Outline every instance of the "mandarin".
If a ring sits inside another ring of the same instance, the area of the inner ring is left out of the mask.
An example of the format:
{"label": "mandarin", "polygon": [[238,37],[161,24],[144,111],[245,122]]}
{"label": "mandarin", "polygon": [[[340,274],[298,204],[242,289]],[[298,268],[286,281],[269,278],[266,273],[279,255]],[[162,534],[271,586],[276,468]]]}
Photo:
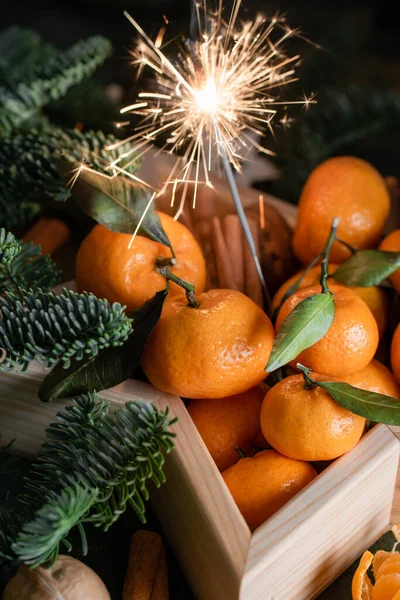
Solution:
{"label": "mandarin", "polygon": [[[391,232],[387,237],[386,236],[379,246],[379,250],[394,252],[400,252],[400,229]],[[399,295],[400,293],[400,269],[398,269],[388,278]]]}
{"label": "mandarin", "polygon": [[[138,234],[129,249],[129,245],[132,238],[130,234],[112,232],[98,223],[81,243],[76,260],[76,281],[78,291],[89,291],[101,298],[106,298],[110,303],[118,302],[126,306],[128,311],[138,308],[166,286],[165,277],[158,273],[156,262],[158,258],[168,258],[172,256],[169,248]],[[164,213],[158,213],[163,228],[170,241],[176,256],[176,263],[171,272],[194,285],[199,293],[205,290],[206,274],[206,266],[200,247],[191,232],[183,225]],[[170,283],[170,295],[184,295],[182,288],[174,283]]]}
{"label": "mandarin", "polygon": [[305,462],[294,460],[281,455],[273,450],[265,450],[258,453],[253,458],[241,458],[239,462],[223,472],[222,476],[249,528],[253,531],[312,481],[316,477],[317,473],[313,466]]}
{"label": "mandarin", "polygon": [[262,382],[266,376],[265,367],[273,345],[274,331],[270,319],[252,300],[240,292],[232,290],[216,289],[198,295],[199,307],[195,308],[188,305],[186,299],[177,296],[165,304],[160,320],[148,339],[142,357],[142,367],[147,377],[154,386],[166,392],[189,398],[221,398],[241,393],[248,390]]}
{"label": "mandarin", "polygon": [[[362,287],[345,286],[353,290],[367,305],[374,316],[378,326],[380,339],[382,337],[387,327],[388,321],[388,314],[389,302],[385,292],[380,286]],[[298,279],[304,271],[303,269],[291,277],[279,288],[274,297],[272,303],[272,308],[275,309],[279,307],[284,296],[287,291]],[[306,273],[298,287],[299,290],[318,284],[320,280],[321,272],[321,265],[312,268]],[[339,265],[333,264],[329,264],[328,269],[328,273],[332,273],[337,269]],[[345,285],[329,277],[328,284],[333,281],[338,285]]]}
{"label": "mandarin", "polygon": [[[293,238],[294,252],[303,264],[308,264],[323,250],[331,227],[332,219],[336,217],[340,219],[337,236],[357,249],[374,248],[379,244],[390,208],[390,197],[385,181],[378,171],[369,163],[357,157],[342,156],[330,158],[315,168],[306,181],[299,200],[299,211]],[[350,251],[338,242],[334,242],[331,254],[332,261],[340,263],[350,257]]]}
{"label": "mandarin", "polygon": [[391,364],[393,373],[396,380],[400,385],[400,323],[396,329],[393,336],[391,344],[391,350],[390,352],[391,356]]}
{"label": "mandarin", "polygon": [[[352,581],[352,600],[400,600],[400,555],[397,551],[389,552],[379,550],[375,555],[368,551],[364,553],[361,559]],[[374,584],[369,578],[367,572],[372,563],[374,578]]]}
{"label": "mandarin", "polygon": [[[366,303],[351,289],[340,285],[330,284],[329,287],[334,296],[335,312],[333,322],[324,337],[299,354],[294,363],[299,362],[317,372],[332,376],[339,376],[362,370],[373,358],[378,346],[379,336],[377,323]],[[300,290],[287,299],[279,311],[275,330],[278,331],[284,320],[301,301],[310,296],[321,292],[321,286],[317,285]]]}
{"label": "mandarin", "polygon": [[[303,375],[299,374],[290,376],[282,380],[268,391],[263,402],[261,412],[261,427],[264,437],[278,452],[292,459],[311,461],[321,461],[334,459],[346,453],[356,445],[361,437],[365,426],[365,419],[352,413],[336,402],[327,391],[316,385],[311,387],[305,384]],[[314,380],[331,381],[337,379],[314,373],[312,375]]]}
{"label": "mandarin", "polygon": [[207,448],[220,471],[224,470],[239,461],[240,457],[235,448],[240,448],[248,455],[260,431],[260,416],[261,406],[265,393],[259,386],[241,394],[219,399],[202,399],[192,400],[188,407],[188,411]]}
{"label": "mandarin", "polygon": [[377,360],[373,359],[365,368],[360,371],[341,377],[341,381],[361,389],[389,396],[400,399],[400,388],[393,375],[390,370]]}

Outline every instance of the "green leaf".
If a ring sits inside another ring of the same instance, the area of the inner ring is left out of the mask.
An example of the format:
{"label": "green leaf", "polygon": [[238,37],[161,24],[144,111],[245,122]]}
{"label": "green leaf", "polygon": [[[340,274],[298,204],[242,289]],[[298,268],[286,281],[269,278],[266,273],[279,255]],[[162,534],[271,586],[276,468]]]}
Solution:
{"label": "green leaf", "polygon": [[346,383],[336,382],[326,382],[318,381],[317,385],[327,390],[334,399],[348,410],[375,422],[379,422],[391,425],[400,425],[400,400],[379,393],[363,390],[350,385]]}
{"label": "green leaf", "polygon": [[319,340],[325,335],[332,323],[335,311],[333,295],[324,293],[311,296],[301,301],[286,318],[283,322],[275,339],[273,347],[266,369],[267,372],[271,372],[285,365],[295,358],[305,349],[311,346]]}
{"label": "green leaf", "polygon": [[[121,176],[113,177],[87,169],[82,169],[72,187],[71,192],[74,199],[83,212],[112,231],[123,233],[133,233],[142,219],[138,232],[141,235],[171,248],[171,244],[161,225],[160,219],[155,211],[148,207],[151,197],[150,191],[141,185]],[[80,165],[64,158],[57,161],[57,167],[60,175],[67,185]]]}
{"label": "green leaf", "polygon": [[393,252],[374,250],[362,250],[357,252],[338,268],[331,276],[336,280],[351,286],[367,287],[379,285],[388,277],[398,269],[400,268],[400,252]]}
{"label": "green leaf", "polygon": [[44,379],[39,390],[39,397],[43,402],[47,402],[63,398],[75,397],[85,393],[107,389],[114,386],[131,377],[139,364],[144,347],[148,337],[158,322],[160,317],[164,301],[167,295],[167,289],[159,292],[150,300],[139,309],[129,314],[133,321],[132,325],[133,331],[122,346],[108,348],[89,361],[73,361],[68,369],[64,369],[60,363]]}

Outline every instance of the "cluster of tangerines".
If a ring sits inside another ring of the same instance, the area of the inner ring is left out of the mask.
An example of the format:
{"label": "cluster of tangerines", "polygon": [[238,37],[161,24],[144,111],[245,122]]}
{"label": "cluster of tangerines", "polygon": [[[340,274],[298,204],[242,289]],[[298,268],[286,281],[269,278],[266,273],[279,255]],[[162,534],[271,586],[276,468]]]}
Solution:
{"label": "cluster of tangerines", "polygon": [[[217,289],[205,291],[206,269],[201,251],[191,232],[184,225],[159,212],[162,226],[174,249],[175,258],[168,272],[195,286],[196,294],[189,302],[182,287],[173,281],[159,321],[148,340],[142,357],[142,367],[149,381],[160,390],[187,398],[189,412],[248,525],[252,531],[315,478],[320,461],[331,461],[353,449],[365,431],[366,419],[339,405],[326,390],[314,383],[320,381],[340,381],[362,389],[400,398],[400,333],[398,328],[392,343],[392,364],[395,375],[374,358],[387,325],[387,295],[382,287],[348,287],[328,276],[327,283],[335,305],[333,322],[323,337],[300,352],[283,372],[283,378],[270,388],[265,386],[266,370],[276,335],[300,302],[321,292],[321,264],[309,269],[295,292],[289,295],[288,291],[301,274],[296,274],[280,288],[272,302],[278,316],[274,325],[266,313],[248,297],[235,290]],[[390,198],[384,179],[371,165],[360,159],[339,156],[319,165],[308,178],[300,197],[298,218],[293,237],[293,248],[298,259],[306,266],[324,250],[334,217],[340,219],[336,237],[330,250],[330,274],[352,255],[350,249],[382,248],[400,252],[400,230],[381,240],[390,209]],[[167,247],[138,235],[128,249],[131,235],[112,232],[98,224],[83,242],[78,254],[76,278],[78,288],[126,305],[128,310],[136,309],[165,287],[165,268],[158,268],[172,257]],[[295,369],[299,362],[313,372],[312,380]],[[391,277],[392,285],[400,292],[400,270]]]}

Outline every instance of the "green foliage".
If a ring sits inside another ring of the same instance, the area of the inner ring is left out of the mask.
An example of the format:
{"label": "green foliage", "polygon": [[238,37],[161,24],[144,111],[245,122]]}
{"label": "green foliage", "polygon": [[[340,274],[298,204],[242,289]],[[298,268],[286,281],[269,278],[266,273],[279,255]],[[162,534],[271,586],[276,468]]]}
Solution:
{"label": "green foliage", "polygon": [[90,75],[111,53],[112,48],[109,41],[100,37],[94,37],[77,43],[65,52],[56,52],[48,60],[34,66],[24,80],[20,80],[7,87],[0,87],[0,136],[8,134],[16,127],[18,127],[26,120],[47,104],[65,95],[68,89]]}
{"label": "green foliage", "polygon": [[338,381],[327,381],[318,381],[313,378],[311,369],[297,362],[297,368],[302,372],[306,386],[316,386],[321,387],[327,391],[332,398],[351,412],[359,415],[374,423],[385,423],[389,425],[396,426],[400,426],[400,405],[398,399],[387,395],[355,387],[349,384]]}
{"label": "green foliage", "polygon": [[0,294],[7,292],[17,292],[19,288],[32,289],[40,288],[46,292],[59,282],[59,272],[51,259],[48,255],[42,256],[40,246],[29,243],[25,243],[16,239],[14,235],[1,228],[0,231]]}
{"label": "green foliage", "polygon": [[[112,122],[117,118],[118,108],[107,98],[103,86],[88,78],[93,72],[111,54],[111,43],[102,37],[94,37],[77,43],[66,51],[62,51],[49,44],[45,44],[35,32],[15,27],[0,32],[0,225],[9,228],[27,223],[40,212],[44,200],[50,198],[63,201],[69,195],[56,170],[56,161],[63,154],[78,162],[83,161],[101,172],[105,172],[108,163],[126,151],[124,145],[107,153],[104,147],[117,141],[116,136],[88,130],[97,126],[107,131],[113,130]],[[73,129],[78,121],[83,122],[86,128],[84,134]],[[64,130],[55,124],[68,124],[72,129]],[[138,168],[135,163],[131,170]]]}
{"label": "green foliage", "polygon": [[303,186],[308,176],[317,165],[332,156],[338,154],[349,145],[371,135],[386,131],[400,130],[400,96],[394,92],[362,88],[351,88],[347,91],[327,87],[317,93],[317,105],[312,105],[303,116],[299,116],[289,130],[277,136],[273,149],[277,156],[276,161],[282,172],[281,178],[268,186],[268,190],[288,201],[297,202]]}
{"label": "green foliage", "polygon": [[12,543],[12,550],[22,563],[35,567],[45,563],[52,564],[56,561],[59,551],[59,545],[68,535],[71,529],[80,522],[90,509],[97,496],[97,489],[88,489],[77,484],[73,487],[64,489],[58,494],[50,493],[48,499],[36,513],[34,518],[23,525],[16,537],[16,541]]}
{"label": "green foliage", "polygon": [[46,61],[52,56],[56,55],[58,52],[54,47],[49,44],[44,44],[39,35],[35,32],[27,29],[23,29],[17,26],[12,26],[0,32],[0,80],[2,84],[11,87],[19,82],[31,77],[32,69],[36,69],[37,65]]}
{"label": "green foliage", "polygon": [[[153,210],[148,210],[155,196],[148,188],[124,177],[109,178],[91,170],[83,169],[75,181],[71,194],[82,211],[110,230],[122,233],[132,233],[136,232],[156,242],[170,247],[172,252],[172,246],[162,227],[158,214]],[[80,165],[72,161],[63,159],[58,162],[60,174],[67,183],[72,173],[76,172]]]}
{"label": "green foliage", "polygon": [[49,126],[44,132],[38,132],[22,133],[9,138],[0,139],[0,223],[7,227],[11,227],[18,223],[29,220],[32,213],[32,206],[45,195],[50,196],[57,200],[65,200],[69,195],[64,182],[60,177],[57,171],[56,164],[58,158],[64,155],[74,162],[84,161],[97,171],[109,174],[108,164],[127,150],[127,146],[123,144],[114,150],[106,150],[107,146],[117,141],[113,135],[106,135],[101,132],[88,132],[82,133],[76,130],[64,130]]}
{"label": "green foliage", "polygon": [[80,394],[108,389],[124,381],[130,377],[134,377],[135,372],[139,366],[145,344],[150,334],[159,321],[164,303],[168,293],[167,289],[156,293],[148,302],[128,315],[132,320],[132,331],[122,346],[108,348],[99,353],[96,357],[79,361],[71,361],[70,367],[66,370],[60,362],[44,379],[39,390],[39,398],[44,402],[52,401],[57,399],[75,397]]}
{"label": "green foliage", "polygon": [[107,530],[129,506],[133,507],[141,521],[145,521],[145,502],[148,498],[147,484],[150,480],[158,487],[166,480],[163,472],[164,454],[172,449],[174,434],[169,430],[174,421],[169,420],[167,411],[159,413],[154,405],[140,400],[128,403],[112,416],[108,415],[108,403],[98,398],[96,394],[87,394],[75,400],[73,405],[62,409],[57,416],[57,423],[52,424],[47,431],[47,439],[37,463],[27,480],[28,496],[23,499],[29,506],[40,507],[20,529],[13,542],[3,549],[3,556],[17,555],[18,559],[34,566],[57,559],[60,541],[70,547],[67,537],[69,531],[75,526],[79,527],[85,545],[83,523],[90,522]]}
{"label": "green foliage", "polygon": [[266,369],[268,373],[282,367],[298,356],[302,351],[311,346],[323,337],[329,329],[333,321],[335,312],[334,299],[332,294],[328,293],[323,293],[310,296],[302,300],[290,313],[284,320],[274,341],[272,351]]}
{"label": "green foliage", "polygon": [[84,293],[80,294],[65,290],[60,296],[40,290],[26,291],[21,289],[16,293],[6,293],[0,300],[0,346],[7,353],[0,366],[0,370],[10,370],[16,367],[26,369],[30,361],[37,360],[44,362],[51,368],[59,359],[67,369],[72,357],[79,361],[85,356],[94,357],[104,348],[121,345],[127,338],[131,330],[131,321],[125,314],[121,305],[115,302],[111,307],[107,300],[101,300],[90,294]]}
{"label": "green foliage", "polygon": [[336,269],[332,276],[336,280],[351,286],[366,287],[374,286],[382,284],[388,277],[400,268],[400,253],[376,250],[367,250],[356,251],[351,257]]}

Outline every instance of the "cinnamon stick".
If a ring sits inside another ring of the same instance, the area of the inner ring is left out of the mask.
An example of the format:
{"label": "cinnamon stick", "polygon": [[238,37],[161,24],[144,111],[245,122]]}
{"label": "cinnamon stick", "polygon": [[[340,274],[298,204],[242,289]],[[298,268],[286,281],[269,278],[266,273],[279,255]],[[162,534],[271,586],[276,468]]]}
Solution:
{"label": "cinnamon stick", "polygon": [[[260,306],[262,306],[262,288],[253,257],[243,234],[242,239],[244,258],[245,286],[245,292],[254,302]],[[252,219],[248,219],[248,221],[256,248],[257,257],[260,257],[260,237],[259,228],[257,222]]]}
{"label": "cinnamon stick", "polygon": [[222,229],[221,222],[217,216],[212,219],[212,238],[214,251],[216,260],[219,284],[219,288],[233,289],[234,284],[234,275],[232,263],[231,263]]}
{"label": "cinnamon stick", "polygon": [[41,246],[41,254],[52,254],[66,242],[70,235],[70,229],[62,220],[55,218],[40,217],[36,223],[30,228],[23,238],[23,242],[31,242]]}
{"label": "cinnamon stick", "polygon": [[236,214],[225,215],[222,225],[224,237],[228,255],[233,266],[233,270],[234,284],[231,288],[244,292],[245,291],[244,260],[242,240],[242,230],[239,218]]}
{"label": "cinnamon stick", "polygon": [[218,276],[216,260],[212,238],[212,227],[210,221],[206,220],[199,220],[194,222],[194,230],[193,232],[202,249],[207,268],[207,289],[215,289],[218,285]]}
{"label": "cinnamon stick", "polygon": [[142,530],[134,533],[131,539],[131,543],[127,569],[123,591],[123,600],[168,600],[169,596],[168,589],[168,579],[165,552],[163,546],[161,536],[148,531]]}

